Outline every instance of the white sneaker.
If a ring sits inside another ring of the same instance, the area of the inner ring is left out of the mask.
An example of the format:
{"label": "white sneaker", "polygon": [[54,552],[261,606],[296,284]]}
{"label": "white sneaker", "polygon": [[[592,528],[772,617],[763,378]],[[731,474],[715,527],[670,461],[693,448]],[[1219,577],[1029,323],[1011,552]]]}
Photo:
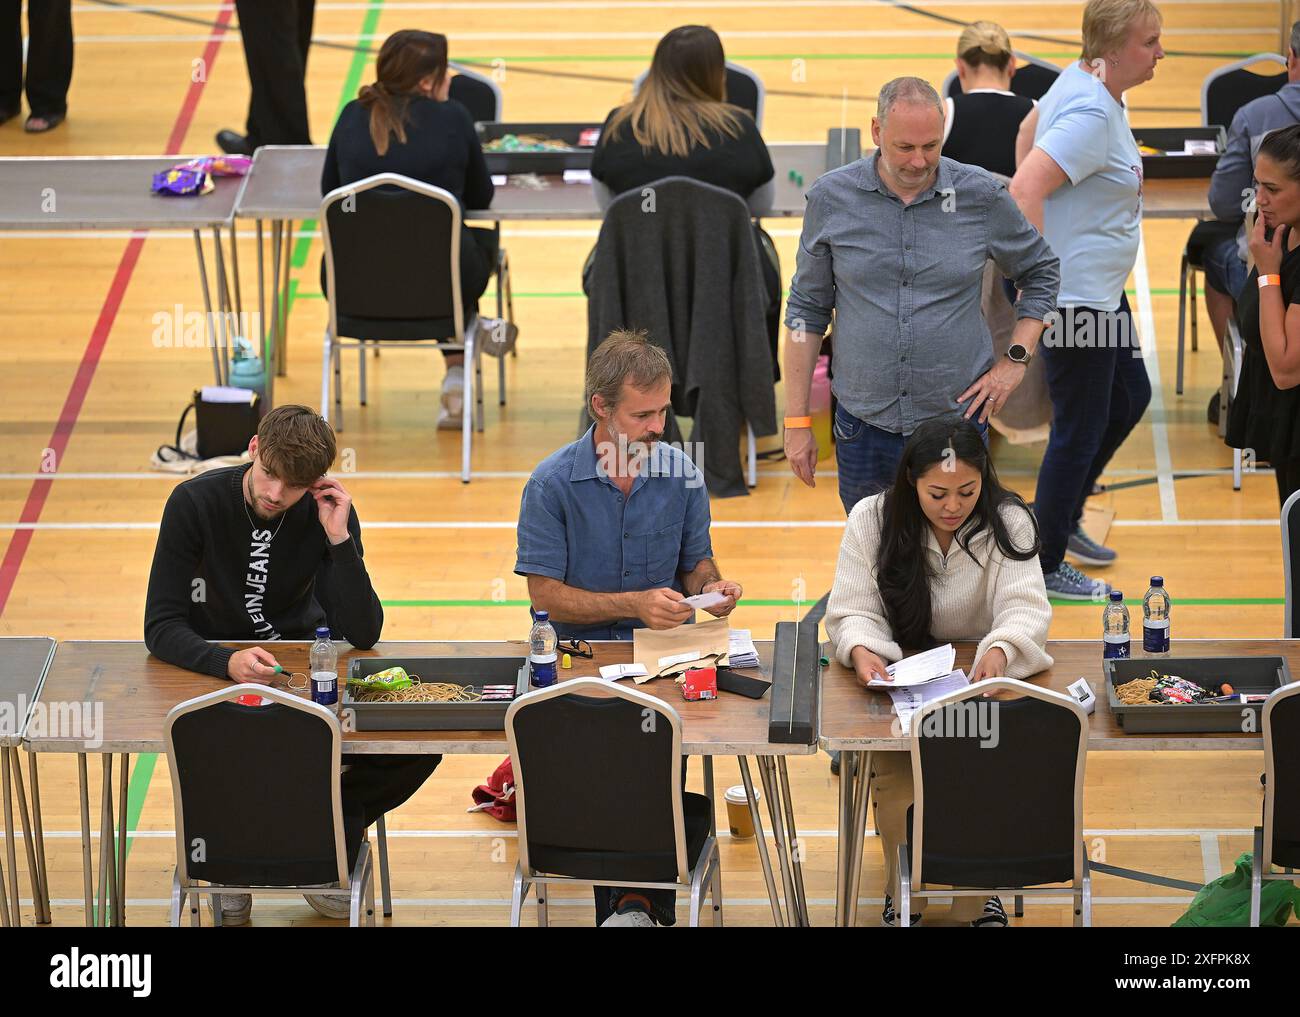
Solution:
{"label": "white sneaker", "polygon": [[657,927],[652,917],[641,906],[633,905],[625,908],[608,917],[601,925],[601,927]]}
{"label": "white sneaker", "polygon": [[316,912],[324,917],[335,920],[349,920],[351,911],[351,899],[350,894],[330,894],[326,895],[304,895],[307,902]]}
{"label": "white sneaker", "polygon": [[218,894],[216,895],[204,895],[208,897],[209,910],[213,911],[214,898],[221,910],[221,921],[223,926],[241,926],[247,924],[250,918],[252,903],[252,896],[247,894]]}
{"label": "white sneaker", "polygon": [[441,390],[441,408],[436,426],[441,430],[461,430],[464,405],[464,369],[462,365],[457,365],[448,368]]}

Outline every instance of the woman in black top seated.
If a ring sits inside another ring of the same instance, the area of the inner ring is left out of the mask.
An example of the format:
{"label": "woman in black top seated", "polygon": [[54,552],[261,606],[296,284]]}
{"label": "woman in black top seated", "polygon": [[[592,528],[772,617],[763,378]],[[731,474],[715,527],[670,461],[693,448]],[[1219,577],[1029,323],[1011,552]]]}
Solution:
{"label": "woman in black top seated", "polygon": [[[449,98],[448,47],[445,35],[417,30],[401,30],[390,36],[381,48],[376,65],[377,82],[362,87],[357,98],[343,107],[330,139],[321,180],[322,194],[380,173],[395,173],[442,188],[456,196],[463,210],[488,208],[495,192],[472,118],[465,107]],[[467,318],[474,313],[490,279],[496,260],[496,241],[494,231],[461,226],[460,266],[463,307]],[[438,428],[460,430],[463,407],[463,353],[448,351]]]}
{"label": "woman in black top seated", "polygon": [[[657,44],[649,71],[632,101],[609,112],[591,163],[591,175],[616,194],[640,188],[653,181],[672,175],[685,176],[729,190],[746,199],[775,175],[766,146],[750,114],[725,101],[725,55],[718,35],[706,26],[688,25],[671,30]],[[768,234],[754,224],[769,299],[768,322],[774,367],[777,359],[781,281],[775,248]],[[584,291],[588,284],[591,256],[583,272]]]}
{"label": "woman in black top seated", "polygon": [[947,113],[942,155],[1008,177],[1015,176],[1015,144],[1021,122],[1034,106],[1033,101],[1009,91],[1016,64],[1008,34],[1000,25],[987,21],[977,21],[966,28],[958,39],[956,65],[962,93],[946,99]]}
{"label": "woman in black top seated", "polygon": [[1230,447],[1253,450],[1253,460],[1270,462],[1274,469],[1281,503],[1300,488],[1300,124],[1267,133],[1260,147],[1254,169],[1259,214],[1249,236],[1249,247],[1255,266],[1238,296],[1236,314],[1244,349],[1239,382],[1228,415],[1226,442]]}

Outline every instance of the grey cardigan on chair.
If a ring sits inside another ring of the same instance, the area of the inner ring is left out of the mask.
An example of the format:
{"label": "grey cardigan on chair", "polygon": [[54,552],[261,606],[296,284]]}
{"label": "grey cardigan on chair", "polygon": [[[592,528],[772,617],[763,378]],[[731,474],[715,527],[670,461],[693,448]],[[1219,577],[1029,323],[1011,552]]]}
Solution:
{"label": "grey cardigan on chair", "polygon": [[[609,206],[595,251],[588,303],[588,356],[614,329],[646,329],[651,339],[667,351],[674,365],[672,411],[694,419],[690,442],[704,444],[703,471],[710,494],[723,497],[747,494],[739,448],[747,423],[758,436],[776,434],[774,376],[764,313],[767,299],[749,211],[744,201],[729,191],[683,177],[669,177],[619,196]],[[676,440],[679,433],[674,419],[665,438]]]}

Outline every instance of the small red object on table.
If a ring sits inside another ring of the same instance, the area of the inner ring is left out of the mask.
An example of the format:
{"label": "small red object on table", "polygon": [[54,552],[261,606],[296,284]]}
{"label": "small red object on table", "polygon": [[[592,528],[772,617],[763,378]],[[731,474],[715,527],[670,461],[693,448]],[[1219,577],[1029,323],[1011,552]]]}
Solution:
{"label": "small red object on table", "polygon": [[716,668],[712,667],[689,669],[685,672],[682,688],[683,699],[690,701],[717,699],[717,681]]}

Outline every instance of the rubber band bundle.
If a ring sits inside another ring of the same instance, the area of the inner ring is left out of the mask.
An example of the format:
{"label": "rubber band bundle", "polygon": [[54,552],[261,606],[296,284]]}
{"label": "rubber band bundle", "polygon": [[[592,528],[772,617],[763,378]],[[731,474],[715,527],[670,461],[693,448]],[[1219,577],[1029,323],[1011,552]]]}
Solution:
{"label": "rubber band bundle", "polygon": [[355,700],[359,702],[383,702],[392,703],[415,702],[478,702],[483,696],[471,686],[444,682],[422,682],[418,675],[410,675],[401,666],[394,666],[363,678],[349,678],[348,685]]}

